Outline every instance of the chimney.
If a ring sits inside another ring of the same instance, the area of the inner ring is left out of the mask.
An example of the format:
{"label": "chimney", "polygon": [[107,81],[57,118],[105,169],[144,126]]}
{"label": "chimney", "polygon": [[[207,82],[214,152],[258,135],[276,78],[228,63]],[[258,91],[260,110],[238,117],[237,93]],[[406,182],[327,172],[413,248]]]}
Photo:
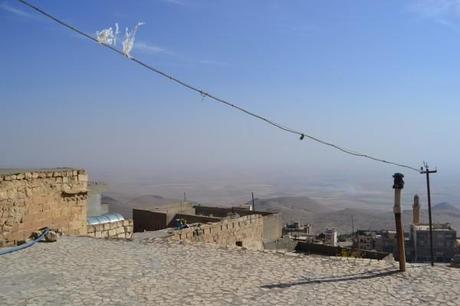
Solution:
{"label": "chimney", "polygon": [[420,210],[419,197],[417,194],[414,196],[413,211],[413,224],[416,225],[420,224]]}

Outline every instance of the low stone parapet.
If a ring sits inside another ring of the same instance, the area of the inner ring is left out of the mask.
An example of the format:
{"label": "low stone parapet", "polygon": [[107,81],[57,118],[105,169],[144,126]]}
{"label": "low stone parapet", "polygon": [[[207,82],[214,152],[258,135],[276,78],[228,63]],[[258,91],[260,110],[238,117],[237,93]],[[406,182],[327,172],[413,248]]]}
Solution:
{"label": "low stone parapet", "polygon": [[245,217],[225,219],[220,222],[201,224],[184,229],[175,231],[170,239],[175,240],[193,242],[201,242],[212,243],[226,247],[243,247],[254,250],[263,250],[263,217],[260,215],[249,215]]}
{"label": "low stone parapet", "polygon": [[121,221],[92,225],[87,224],[87,236],[97,238],[120,239],[128,239],[132,238],[133,230],[133,220],[121,220]]}

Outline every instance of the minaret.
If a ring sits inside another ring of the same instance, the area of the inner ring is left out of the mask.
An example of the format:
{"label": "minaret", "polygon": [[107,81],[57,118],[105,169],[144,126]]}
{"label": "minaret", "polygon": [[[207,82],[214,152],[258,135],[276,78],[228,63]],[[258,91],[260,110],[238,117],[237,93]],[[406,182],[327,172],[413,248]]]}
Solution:
{"label": "minaret", "polygon": [[420,210],[419,197],[417,194],[414,196],[413,211],[413,224],[416,225],[420,224]]}

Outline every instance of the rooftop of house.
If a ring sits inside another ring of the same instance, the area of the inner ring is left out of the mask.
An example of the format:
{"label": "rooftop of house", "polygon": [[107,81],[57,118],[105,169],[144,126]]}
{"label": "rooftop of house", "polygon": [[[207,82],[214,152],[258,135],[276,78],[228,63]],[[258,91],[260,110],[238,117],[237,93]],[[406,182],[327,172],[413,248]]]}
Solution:
{"label": "rooftop of house", "polygon": [[361,236],[375,236],[377,232],[378,231],[364,230],[357,230],[357,234]]}
{"label": "rooftop of house", "polygon": [[[443,224],[432,224],[432,230],[435,231],[455,231],[448,222]],[[415,230],[420,231],[429,231],[429,224],[418,224],[416,225],[412,225]]]}
{"label": "rooftop of house", "polygon": [[458,305],[460,301],[459,269],[451,268],[444,264],[438,264],[434,266],[406,263],[406,273],[396,273],[398,266],[396,262],[340,257],[309,256],[300,254],[236,249],[225,249],[205,244],[185,244],[147,235],[158,235],[158,232],[140,233],[141,239],[134,237],[133,241],[103,240],[81,237],[63,237],[54,243],[39,243],[26,250],[0,257],[0,299],[4,305],[35,304],[53,304],[182,305],[186,304],[195,305],[333,305],[339,303],[345,305],[371,305],[383,303],[387,305]]}

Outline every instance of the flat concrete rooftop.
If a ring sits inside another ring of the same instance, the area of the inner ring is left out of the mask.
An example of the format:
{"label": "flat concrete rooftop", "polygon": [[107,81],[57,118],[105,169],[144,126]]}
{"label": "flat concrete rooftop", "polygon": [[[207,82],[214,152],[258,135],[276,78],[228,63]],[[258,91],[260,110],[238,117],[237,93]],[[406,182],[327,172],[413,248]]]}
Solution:
{"label": "flat concrete rooftop", "polygon": [[183,244],[164,240],[155,231],[150,239],[147,232],[132,241],[101,240],[83,237],[62,237],[55,243],[41,243],[22,251],[0,257],[0,300],[2,305],[217,305],[380,305],[460,305],[460,269],[450,268],[443,264],[437,264],[433,267],[426,264],[407,264],[407,273],[396,273],[398,263],[364,259],[312,256],[220,248],[212,245]]}

